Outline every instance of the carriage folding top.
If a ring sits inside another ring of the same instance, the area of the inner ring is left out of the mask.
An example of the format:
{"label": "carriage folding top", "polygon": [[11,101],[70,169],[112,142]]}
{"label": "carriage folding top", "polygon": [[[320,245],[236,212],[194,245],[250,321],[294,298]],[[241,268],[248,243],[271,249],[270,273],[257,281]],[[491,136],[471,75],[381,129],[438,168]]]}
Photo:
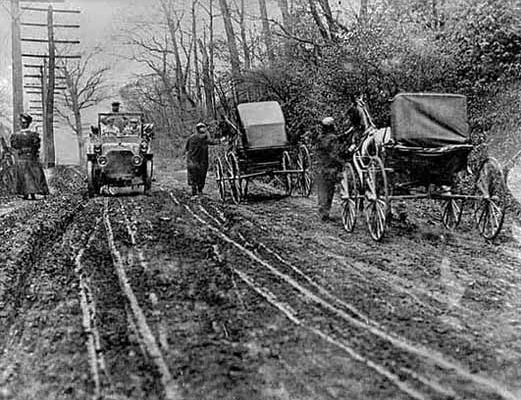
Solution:
{"label": "carriage folding top", "polygon": [[241,122],[245,132],[244,143],[247,148],[253,150],[263,148],[285,147],[289,145],[285,125],[285,119],[280,105],[275,101],[267,101],[263,102],[238,104],[237,108]]}
{"label": "carriage folding top", "polygon": [[395,97],[391,106],[391,122],[393,138],[397,144],[409,147],[421,147],[426,148],[443,147],[457,145],[470,145],[469,127],[467,117],[467,102],[465,96],[452,94],[418,93],[402,93]]}
{"label": "carriage folding top", "polygon": [[473,148],[470,142],[470,135],[467,117],[467,99],[464,95],[429,93],[402,93],[394,97],[391,107],[391,132],[393,143],[387,150],[390,157],[394,161],[393,167],[400,169],[406,169],[427,183],[446,183],[451,181],[454,174],[466,166],[468,154]]}
{"label": "carriage folding top", "polygon": [[295,185],[303,196],[309,196],[311,189],[311,177],[310,172],[311,160],[309,152],[304,144],[290,145],[286,129],[284,116],[280,104],[275,101],[264,101],[260,102],[238,104],[237,109],[240,125],[239,134],[233,140],[233,144],[224,156],[216,158],[216,179],[218,184],[220,196],[224,202],[228,192],[234,203],[239,204],[247,195],[249,182],[255,178],[262,177],[277,178],[284,188],[285,195],[290,195]]}

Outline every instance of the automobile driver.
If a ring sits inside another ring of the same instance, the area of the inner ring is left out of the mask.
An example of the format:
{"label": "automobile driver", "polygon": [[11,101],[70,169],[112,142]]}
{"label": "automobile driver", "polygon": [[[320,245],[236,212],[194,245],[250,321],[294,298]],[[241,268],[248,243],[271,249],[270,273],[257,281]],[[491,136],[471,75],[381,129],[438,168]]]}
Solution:
{"label": "automobile driver", "polygon": [[120,133],[120,129],[115,125],[115,121],[114,117],[110,117],[105,120],[105,124],[102,129],[102,133],[105,135],[116,135]]}

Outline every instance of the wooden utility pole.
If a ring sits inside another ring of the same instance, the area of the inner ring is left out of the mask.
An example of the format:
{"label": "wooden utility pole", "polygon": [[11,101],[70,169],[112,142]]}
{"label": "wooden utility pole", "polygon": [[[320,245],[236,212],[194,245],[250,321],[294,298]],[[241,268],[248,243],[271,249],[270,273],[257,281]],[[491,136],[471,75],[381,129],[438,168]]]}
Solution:
{"label": "wooden utility pole", "polygon": [[20,13],[19,0],[11,0],[11,11],[12,47],[12,84],[13,106],[13,133],[20,129],[19,118],[18,119],[19,114],[23,112],[23,76],[21,50]]}
{"label": "wooden utility pole", "polygon": [[[29,6],[31,7],[21,7],[22,10],[41,12],[47,13],[47,19],[46,23],[25,22],[20,23],[21,26],[41,27],[47,29],[47,38],[20,38],[20,41],[47,44],[47,54],[21,53],[21,58],[26,57],[39,59],[43,59],[43,65],[23,64],[29,68],[38,68],[40,71],[40,85],[25,85],[24,87],[28,89],[39,89],[39,91],[33,90],[27,92],[27,94],[39,95],[41,100],[41,106],[43,111],[41,120],[43,129],[42,140],[43,138],[43,160],[46,167],[55,167],[54,125],[55,95],[60,93],[55,91],[66,87],[56,87],[56,79],[63,79],[56,76],[56,70],[60,68],[56,66],[56,59],[60,58],[77,59],[81,56],[67,55],[56,55],[56,44],[78,44],[80,40],[54,40],[54,28],[79,28],[79,25],[63,24],[54,24],[54,13],[79,13],[79,11],[73,10],[58,10],[50,6],[44,8]],[[25,77],[37,77],[29,74]],[[56,0],[53,2],[63,2],[63,0]]]}
{"label": "wooden utility pole", "polygon": [[[23,112],[23,73],[21,43],[21,24],[20,3],[30,1],[34,3],[43,2],[44,0],[8,0],[10,3],[12,42],[12,85],[13,107],[13,132],[17,131],[20,128],[18,115]],[[45,2],[49,3],[54,2],[63,3],[65,0],[45,0]]]}
{"label": "wooden utility pole", "polygon": [[[42,111],[43,115],[41,119],[42,119],[42,133],[44,144],[48,140],[46,137],[46,132],[48,132],[48,119],[45,117],[48,115],[47,100],[47,89],[48,91],[47,82],[48,82],[47,75],[48,67],[47,62],[48,61],[44,60],[44,64],[40,67],[41,77],[41,81],[42,91],[41,89],[42,97],[41,101],[42,107]],[[48,153],[44,152],[39,155],[44,159],[42,160],[45,164],[47,161],[47,154]]]}
{"label": "wooden utility pole", "polygon": [[[54,101],[55,79],[55,70],[56,62],[55,58],[56,54],[54,38],[53,8],[51,4],[48,8],[47,17],[48,43],[48,52],[49,56],[48,65],[48,77],[47,94],[45,99],[42,98],[42,102],[46,105],[44,107],[46,112],[43,119],[46,119],[46,128],[44,132],[45,154],[44,159],[47,167],[55,167],[54,127],[53,123],[54,115]],[[42,93],[45,89],[42,84]]]}

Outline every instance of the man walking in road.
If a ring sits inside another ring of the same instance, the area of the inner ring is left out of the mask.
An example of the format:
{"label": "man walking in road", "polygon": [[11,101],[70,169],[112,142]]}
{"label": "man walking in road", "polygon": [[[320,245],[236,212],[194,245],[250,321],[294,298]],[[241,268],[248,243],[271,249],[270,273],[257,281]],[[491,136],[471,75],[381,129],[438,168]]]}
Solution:
{"label": "man walking in road", "polygon": [[321,132],[316,147],[316,153],[318,161],[318,169],[316,179],[318,194],[319,213],[323,222],[331,220],[329,215],[332,204],[338,173],[341,169],[343,163],[339,156],[339,142],[335,131],[334,120],[332,117],[326,117],[321,122]]}
{"label": "man walking in road", "polygon": [[221,140],[211,139],[207,131],[207,126],[203,123],[198,123],[196,126],[196,132],[191,135],[187,140],[185,148],[185,152],[187,161],[187,170],[188,184],[192,189],[192,197],[202,193],[205,183],[208,167],[208,145],[213,145],[218,144],[225,139],[223,137]]}

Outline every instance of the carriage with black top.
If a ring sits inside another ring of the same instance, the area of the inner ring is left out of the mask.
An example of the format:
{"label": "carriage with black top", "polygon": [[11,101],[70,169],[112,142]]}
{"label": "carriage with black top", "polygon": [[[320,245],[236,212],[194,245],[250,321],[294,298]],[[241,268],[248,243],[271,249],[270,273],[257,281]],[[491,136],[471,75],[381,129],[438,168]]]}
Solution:
{"label": "carriage with black top", "polygon": [[468,167],[469,154],[472,149],[467,114],[467,101],[465,96],[450,94],[416,93],[402,93],[394,97],[391,106],[391,122],[390,137],[382,143],[381,147],[372,152],[363,151],[363,142],[358,146],[344,170],[341,188],[342,204],[342,221],[346,231],[354,231],[358,212],[363,211],[371,237],[378,241],[384,236],[391,201],[413,199],[432,199],[443,202],[441,219],[446,228],[453,229],[459,224],[465,205],[470,204],[479,231],[484,238],[493,239],[500,232],[505,214],[506,183],[499,163],[491,157],[482,161],[476,172]]}
{"label": "carriage with black top", "polygon": [[247,197],[249,183],[253,178],[268,177],[275,178],[282,186],[285,194],[290,196],[295,188],[305,197],[310,195],[312,182],[310,173],[311,161],[309,152],[306,146],[302,144],[294,146],[290,144],[283,112],[278,102],[274,101],[243,103],[237,106],[238,121],[239,126],[232,125],[234,133],[227,151],[215,160],[215,173],[221,199],[225,201],[228,195],[236,205]]}

